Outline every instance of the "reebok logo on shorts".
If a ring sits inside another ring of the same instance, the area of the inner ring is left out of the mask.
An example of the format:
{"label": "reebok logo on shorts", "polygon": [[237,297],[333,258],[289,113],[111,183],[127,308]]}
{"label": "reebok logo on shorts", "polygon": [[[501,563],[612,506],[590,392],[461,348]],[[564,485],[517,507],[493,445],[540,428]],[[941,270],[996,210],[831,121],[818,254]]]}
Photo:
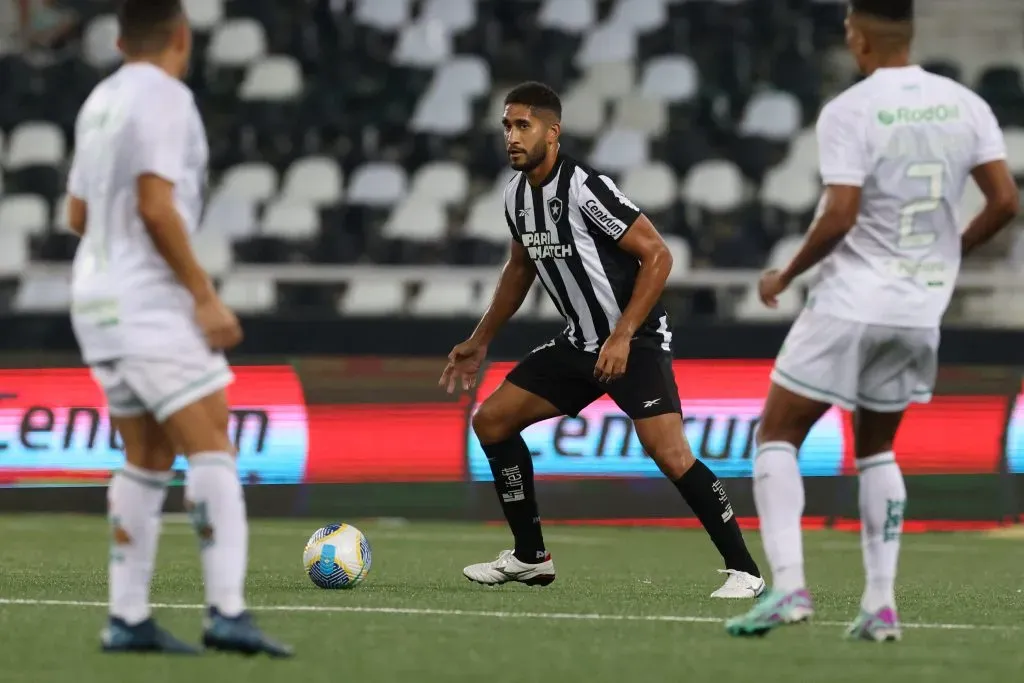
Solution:
{"label": "reebok logo on shorts", "polygon": [[645,408],[650,408],[654,407],[660,403],[661,398],[657,398],[649,401],[644,401],[643,406]]}

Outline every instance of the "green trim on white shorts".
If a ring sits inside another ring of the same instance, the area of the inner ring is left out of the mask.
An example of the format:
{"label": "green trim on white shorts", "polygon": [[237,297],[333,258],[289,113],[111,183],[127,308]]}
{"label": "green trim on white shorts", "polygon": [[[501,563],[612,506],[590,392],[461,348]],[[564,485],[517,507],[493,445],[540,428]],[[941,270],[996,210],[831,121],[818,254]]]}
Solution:
{"label": "green trim on white shorts", "polygon": [[158,402],[150,410],[157,422],[162,423],[174,413],[183,408],[216,392],[230,384],[233,375],[229,368],[217,368],[184,386]]}
{"label": "green trim on white shorts", "polygon": [[795,378],[779,368],[777,363],[771,374],[771,381],[796,394],[815,401],[832,405],[839,405],[849,411],[853,411],[857,406],[856,402],[833,392],[810,385]]}

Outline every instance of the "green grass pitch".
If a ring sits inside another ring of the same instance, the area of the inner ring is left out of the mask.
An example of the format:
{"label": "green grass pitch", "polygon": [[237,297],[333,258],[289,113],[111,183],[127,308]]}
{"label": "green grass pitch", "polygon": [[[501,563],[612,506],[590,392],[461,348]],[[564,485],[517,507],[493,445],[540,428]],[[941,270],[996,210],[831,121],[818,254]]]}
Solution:
{"label": "green grass pitch", "polygon": [[[862,585],[859,539],[854,533],[810,532],[805,537],[808,571],[819,611],[815,623],[791,627],[757,640],[736,640],[726,635],[721,621],[748,608],[749,601],[712,601],[707,595],[721,584],[718,556],[701,531],[551,527],[546,534],[560,577],[548,588],[476,586],[461,577],[464,564],[490,559],[509,542],[504,528],[464,524],[387,524],[351,519],[372,541],[374,566],[366,582],[353,591],[325,591],[315,588],[302,571],[301,550],[318,521],[254,522],[252,529],[248,592],[261,624],[273,635],[296,646],[297,658],[285,662],[210,654],[194,659],[99,654],[97,637],[105,616],[107,535],[105,522],[98,517],[12,516],[0,518],[0,681],[16,683],[146,681],[338,682],[537,680],[564,682],[817,682],[913,681],[972,683],[1018,681],[1024,668],[1024,582],[1021,541],[966,534],[906,536],[897,594],[906,628],[901,644],[844,642],[843,627],[856,611]],[[202,594],[196,544],[188,526],[171,520],[165,525],[154,591],[158,618],[181,637],[198,640]],[[759,537],[747,535],[760,560]]]}

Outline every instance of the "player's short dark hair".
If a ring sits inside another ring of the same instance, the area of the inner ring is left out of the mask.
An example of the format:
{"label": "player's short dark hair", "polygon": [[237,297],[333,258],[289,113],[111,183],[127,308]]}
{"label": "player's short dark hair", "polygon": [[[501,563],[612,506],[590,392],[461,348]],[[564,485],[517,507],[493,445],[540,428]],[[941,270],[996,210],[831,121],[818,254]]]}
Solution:
{"label": "player's short dark hair", "polygon": [[540,82],[530,81],[518,85],[508,92],[504,102],[505,106],[515,104],[528,106],[532,109],[546,110],[553,113],[557,119],[561,120],[562,110],[562,104],[559,96],[552,88]]}
{"label": "player's short dark hair", "polygon": [[914,0],[850,0],[850,7],[852,12],[885,20],[903,22],[912,21],[914,17]]}
{"label": "player's short dark hair", "polygon": [[161,51],[166,47],[170,39],[176,21],[185,14],[181,0],[122,0],[118,13],[118,19],[121,39],[127,52],[139,54],[147,54]]}

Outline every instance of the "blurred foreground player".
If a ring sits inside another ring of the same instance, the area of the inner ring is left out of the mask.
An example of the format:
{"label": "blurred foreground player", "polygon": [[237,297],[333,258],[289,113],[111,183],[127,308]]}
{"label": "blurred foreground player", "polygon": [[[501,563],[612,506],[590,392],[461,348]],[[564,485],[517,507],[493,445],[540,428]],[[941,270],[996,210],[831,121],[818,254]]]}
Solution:
{"label": "blurred foreground player", "polygon": [[505,190],[505,215],[512,238],[511,249],[489,308],[470,338],[454,348],[439,383],[451,392],[458,386],[471,389],[491,340],[522,304],[537,276],[568,325],[559,336],[533,350],[485,401],[473,418],[473,427],[489,461],[501,504],[515,539],[515,549],[501,553],[496,561],[468,566],[463,573],[472,581],[492,585],[512,581],[545,586],[555,579],[555,568],[543,539],[534,488],[532,457],[520,432],[529,425],[561,415],[576,416],[584,408],[607,393],[633,421],[640,443],[693,509],[725,560],[727,579],[713,598],[755,598],[765,584],[745,544],[722,482],[690,451],[683,429],[680,403],[673,373],[670,325],[659,299],[672,266],[670,252],[650,221],[611,181],[559,152],[561,104],[557,94],[540,83],[525,83],[506,96],[503,123],[509,160],[517,173]]}
{"label": "blurred foreground player", "polygon": [[[826,187],[821,209],[802,248],[785,270],[766,272],[760,283],[761,298],[770,307],[793,280],[821,261],[821,272],[779,355],[759,429],[753,488],[774,586],[748,614],[726,622],[732,635],[761,635],[779,625],[806,620],[814,611],[804,577],[801,531],[804,492],[796,455],[811,428],[833,405],[854,412],[855,450],[859,475],[859,499],[866,584],[860,611],[847,636],[870,641],[898,640],[901,634],[893,592],[907,491],[892,446],[907,405],[930,401],[936,374],[940,322],[950,300],[963,254],[984,242],[1009,223],[1018,210],[1018,192],[1008,167],[1002,134],[990,108],[968,88],[909,64],[914,15],[911,0],[852,0],[846,24],[847,43],[866,79],[837,97],[823,109],[817,126],[821,173]],[[961,236],[956,209],[971,174],[987,198],[987,205]]]}
{"label": "blurred foreground player", "polygon": [[221,351],[237,345],[243,336],[237,318],[221,302],[209,278],[197,262],[189,242],[200,216],[208,153],[204,125],[188,88],[179,80],[188,69],[192,36],[179,0],[125,0],[120,9],[120,46],[126,58],[123,66],[97,86],[84,105],[76,124],[77,148],[69,179],[69,223],[82,238],[73,263],[72,324],[86,363],[104,391],[112,420],[124,443],[127,463],[111,480],[108,497],[112,539],[109,572],[110,617],[101,642],[106,652],[155,651],[190,655],[200,652],[157,627],[150,613],[149,594],[166,491],[176,452],[189,456],[185,500],[200,541],[207,609],[203,639],[206,648],[287,657],[291,650],[266,638],[253,623],[244,601],[248,535],[245,502],[227,429],[229,410],[224,390],[234,378]]}

